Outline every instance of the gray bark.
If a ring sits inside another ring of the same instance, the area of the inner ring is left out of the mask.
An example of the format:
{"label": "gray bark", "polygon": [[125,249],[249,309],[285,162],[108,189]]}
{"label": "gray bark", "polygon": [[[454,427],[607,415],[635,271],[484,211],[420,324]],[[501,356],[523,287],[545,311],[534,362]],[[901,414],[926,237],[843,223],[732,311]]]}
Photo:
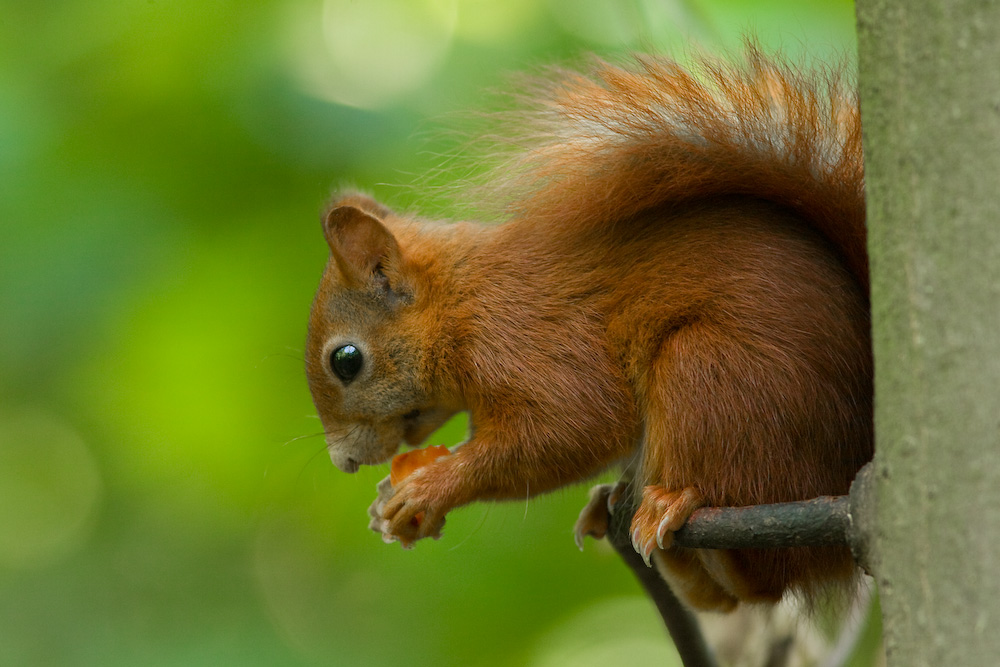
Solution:
{"label": "gray bark", "polygon": [[875,553],[870,563],[879,585],[889,666],[1000,665],[1000,3],[993,0],[857,0],[859,35],[859,78],[865,137],[875,370],[877,499]]}

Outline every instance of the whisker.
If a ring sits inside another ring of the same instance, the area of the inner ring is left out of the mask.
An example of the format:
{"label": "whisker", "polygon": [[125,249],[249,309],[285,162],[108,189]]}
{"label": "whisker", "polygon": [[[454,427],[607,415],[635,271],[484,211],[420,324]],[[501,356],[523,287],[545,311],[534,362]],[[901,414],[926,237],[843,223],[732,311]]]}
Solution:
{"label": "whisker", "polygon": [[327,449],[325,445],[323,447],[316,450],[309,458],[306,462],[307,463],[303,466],[303,470],[317,458],[320,454],[327,453]]}
{"label": "whisker", "polygon": [[457,549],[465,544],[477,533],[482,529],[486,522],[494,503],[484,503],[484,510],[481,515],[480,520],[468,533],[465,537],[448,549],[449,552]]}
{"label": "whisker", "polygon": [[303,440],[327,435],[325,432],[319,432],[310,434],[297,436],[292,438],[284,443],[283,442],[283,446],[287,446],[291,444]]}
{"label": "whisker", "polygon": [[303,477],[306,471],[319,455],[327,451],[325,445],[323,447],[318,449],[309,456],[307,460],[303,462],[296,477],[296,486],[301,485]]}

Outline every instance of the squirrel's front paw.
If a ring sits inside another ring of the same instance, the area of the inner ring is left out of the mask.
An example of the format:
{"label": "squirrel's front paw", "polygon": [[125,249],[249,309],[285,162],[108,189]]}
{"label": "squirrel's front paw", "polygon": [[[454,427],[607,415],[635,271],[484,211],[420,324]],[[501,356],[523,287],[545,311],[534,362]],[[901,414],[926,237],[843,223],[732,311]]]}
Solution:
{"label": "squirrel's front paw", "polygon": [[386,543],[399,541],[404,548],[411,548],[416,540],[428,537],[438,538],[445,521],[445,515],[452,506],[442,498],[441,488],[434,485],[423,470],[418,470],[393,487],[388,476],[377,485],[378,496],[369,509],[370,522],[369,527],[380,534]]}

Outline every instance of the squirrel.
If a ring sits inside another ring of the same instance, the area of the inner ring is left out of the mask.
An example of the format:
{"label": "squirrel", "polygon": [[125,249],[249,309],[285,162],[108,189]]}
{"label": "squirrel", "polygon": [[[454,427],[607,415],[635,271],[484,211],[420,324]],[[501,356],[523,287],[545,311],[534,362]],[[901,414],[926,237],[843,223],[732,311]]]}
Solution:
{"label": "squirrel", "polygon": [[636,494],[631,540],[647,563],[653,562],[679,595],[696,609],[729,611],[742,602],[777,602],[786,591],[809,593],[853,578],[856,569],[846,547],[700,551],[671,546],[671,536],[699,506],[746,506],[845,493],[858,469],[872,457],[872,368],[861,129],[856,95],[842,70],[800,70],[750,44],[738,62],[701,58],[688,66],[664,57],[639,56],[625,66],[599,61],[585,74],[566,72],[538,88],[526,120],[532,144],[495,178],[512,196],[500,225],[435,221],[399,214],[362,193],[336,196],[321,220],[331,253],[308,318],[306,374],[334,465],[347,472],[392,459],[402,442],[417,447],[455,412],[470,413],[470,435],[465,443],[402,480],[373,507],[373,526],[390,542],[437,537],[449,510],[478,500],[521,499],[585,480],[620,465],[628,482],[597,489],[576,530],[601,536],[602,513],[624,493]]}

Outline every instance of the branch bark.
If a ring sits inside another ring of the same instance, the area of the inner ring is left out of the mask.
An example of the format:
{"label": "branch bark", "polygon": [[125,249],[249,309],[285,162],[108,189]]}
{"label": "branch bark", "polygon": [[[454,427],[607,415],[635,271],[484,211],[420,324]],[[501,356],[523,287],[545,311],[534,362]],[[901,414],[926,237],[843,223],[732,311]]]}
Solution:
{"label": "branch bark", "polygon": [[738,549],[841,545],[846,543],[846,536],[849,519],[847,496],[826,496],[805,501],[744,507],[704,508],[697,510],[674,536],[674,544],[685,548]]}

